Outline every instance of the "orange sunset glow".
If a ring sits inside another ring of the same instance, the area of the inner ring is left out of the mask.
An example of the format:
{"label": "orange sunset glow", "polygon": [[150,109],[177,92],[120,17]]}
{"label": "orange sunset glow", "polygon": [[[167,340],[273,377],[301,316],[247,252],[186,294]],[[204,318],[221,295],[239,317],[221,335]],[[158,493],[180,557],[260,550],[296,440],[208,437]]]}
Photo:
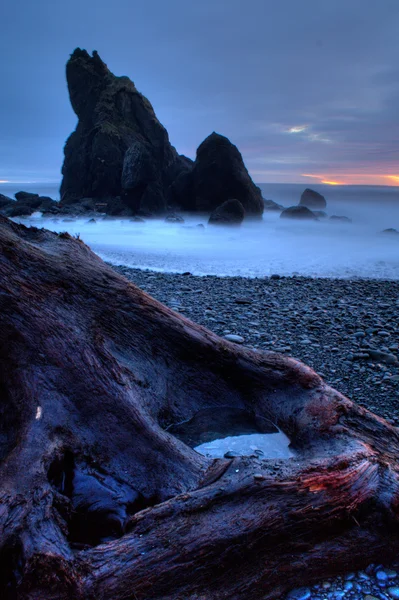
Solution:
{"label": "orange sunset glow", "polygon": [[344,174],[336,176],[328,174],[314,174],[304,173],[300,176],[320,181],[320,183],[331,185],[376,185],[399,186],[399,175],[366,174],[362,173],[354,174]]}

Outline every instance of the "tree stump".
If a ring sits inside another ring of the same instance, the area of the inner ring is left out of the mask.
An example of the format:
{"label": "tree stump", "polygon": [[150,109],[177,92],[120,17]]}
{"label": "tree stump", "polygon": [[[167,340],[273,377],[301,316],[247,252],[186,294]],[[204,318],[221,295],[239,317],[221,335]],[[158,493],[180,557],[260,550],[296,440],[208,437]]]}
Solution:
{"label": "tree stump", "polygon": [[[168,600],[271,599],[291,588],[391,557],[399,550],[398,521],[398,434],[395,428],[327,386],[313,370],[296,360],[270,352],[256,352],[231,344],[155,301],[110,268],[78,238],[18,225],[0,216],[0,595],[2,599]],[[291,438],[296,458],[263,461],[257,458],[210,459],[196,452],[168,431],[169,427],[189,419],[200,410],[227,407],[245,410],[273,421]]]}

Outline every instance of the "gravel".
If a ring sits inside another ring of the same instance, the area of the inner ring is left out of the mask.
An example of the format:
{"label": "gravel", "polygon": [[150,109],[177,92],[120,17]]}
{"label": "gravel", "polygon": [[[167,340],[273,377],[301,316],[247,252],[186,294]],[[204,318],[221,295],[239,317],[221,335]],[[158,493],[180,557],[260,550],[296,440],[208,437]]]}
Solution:
{"label": "gravel", "polygon": [[[156,299],[226,339],[254,348],[277,351],[301,360],[318,372],[326,382],[354,401],[386,419],[392,424],[399,426],[399,281],[354,279],[350,280],[271,276],[266,278],[195,276],[184,274],[157,273],[119,266],[114,268]],[[370,565],[365,571],[335,578],[312,587],[294,590],[286,597],[291,599],[334,600],[340,599],[365,600],[399,598],[399,566]]]}

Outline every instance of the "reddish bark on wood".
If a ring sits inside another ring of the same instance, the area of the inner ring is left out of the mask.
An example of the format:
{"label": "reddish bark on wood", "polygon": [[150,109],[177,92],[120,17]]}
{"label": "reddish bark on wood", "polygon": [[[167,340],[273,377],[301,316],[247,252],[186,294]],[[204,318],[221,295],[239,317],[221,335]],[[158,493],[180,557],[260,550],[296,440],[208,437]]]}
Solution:
{"label": "reddish bark on wood", "polygon": [[[399,550],[398,521],[398,461],[399,437],[396,429],[327,386],[313,370],[293,359],[269,352],[259,353],[229,343],[158,303],[107,266],[78,239],[16,224],[0,216],[0,598],[55,600],[67,598],[97,600],[192,599],[271,599],[293,587],[393,556]],[[255,458],[209,459],[193,450],[164,429],[192,417],[200,409],[224,406],[243,408],[273,420],[291,439],[298,456],[288,460],[260,460]]]}

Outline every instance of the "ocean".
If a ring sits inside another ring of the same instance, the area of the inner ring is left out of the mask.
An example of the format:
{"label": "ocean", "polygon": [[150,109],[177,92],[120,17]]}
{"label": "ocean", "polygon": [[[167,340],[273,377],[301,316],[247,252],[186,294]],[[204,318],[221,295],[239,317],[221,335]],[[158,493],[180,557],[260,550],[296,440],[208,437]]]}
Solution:
{"label": "ocean", "polygon": [[[381,234],[382,229],[399,227],[399,187],[367,186],[333,186],[308,184],[311,188],[321,192],[327,199],[327,215],[343,215],[352,219],[352,223],[334,223],[324,219],[317,222],[301,222],[281,220],[278,213],[266,212],[260,222],[244,222],[240,228],[208,227],[206,215],[185,215],[185,224],[166,223],[161,219],[151,219],[142,224],[119,218],[102,220],[98,218],[96,224],[89,223],[87,218],[70,221],[44,218],[38,213],[22,222],[78,235],[102,258],[114,264],[166,272],[189,272],[199,275],[264,277],[273,274],[289,276],[294,274],[313,277],[399,279],[399,235]],[[297,204],[307,184],[259,184],[265,197],[286,206]],[[51,184],[0,184],[0,193],[11,195],[22,188],[58,199],[58,186]],[[196,227],[201,222],[206,228]]]}

